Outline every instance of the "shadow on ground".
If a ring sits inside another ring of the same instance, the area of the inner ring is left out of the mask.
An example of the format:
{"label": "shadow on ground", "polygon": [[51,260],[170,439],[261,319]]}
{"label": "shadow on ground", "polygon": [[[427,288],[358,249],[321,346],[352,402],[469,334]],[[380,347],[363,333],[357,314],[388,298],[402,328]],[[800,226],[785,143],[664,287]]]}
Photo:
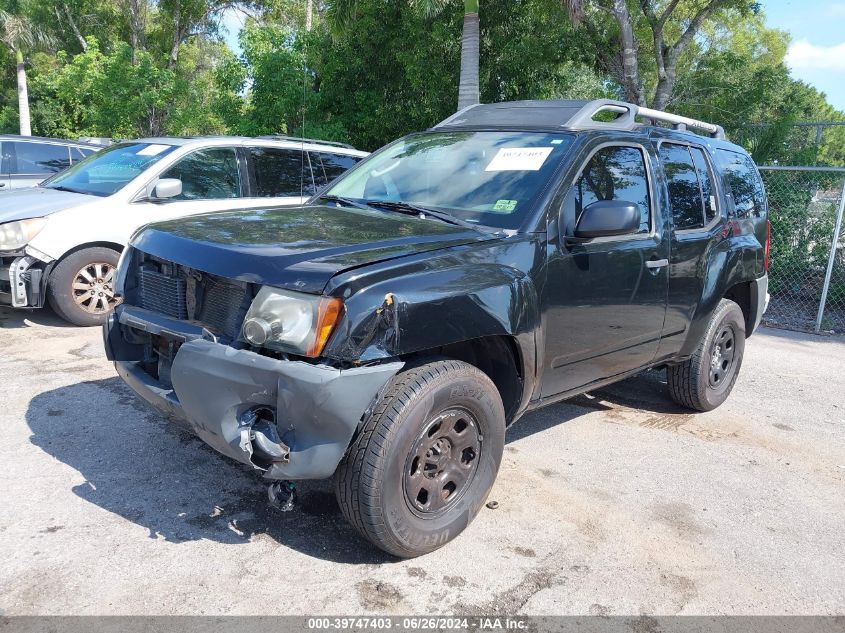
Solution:
{"label": "shadow on ground", "polygon": [[[394,560],[365,542],[344,520],[337,506],[330,481],[299,482],[295,511],[281,513],[267,504],[266,486],[259,474],[216,453],[193,435],[152,412],[117,378],[75,384],[39,394],[30,403],[26,418],[32,432],[31,441],[42,450],[81,473],[86,482],[73,487],[73,492],[83,499],[147,529],[150,537],[176,543],[204,539],[230,544],[241,544],[257,538],[265,538],[310,556],[348,564],[372,564]],[[678,411],[662,394],[659,375],[651,373],[616,385],[610,390],[604,390],[543,409],[542,413],[530,413],[509,430],[507,441],[513,442],[599,409],[632,406]]]}
{"label": "shadow on ground", "polygon": [[36,326],[41,326],[71,328],[78,327],[65,321],[59,317],[48,307],[37,309],[17,309],[5,306],[0,306],[0,329],[24,328]]}

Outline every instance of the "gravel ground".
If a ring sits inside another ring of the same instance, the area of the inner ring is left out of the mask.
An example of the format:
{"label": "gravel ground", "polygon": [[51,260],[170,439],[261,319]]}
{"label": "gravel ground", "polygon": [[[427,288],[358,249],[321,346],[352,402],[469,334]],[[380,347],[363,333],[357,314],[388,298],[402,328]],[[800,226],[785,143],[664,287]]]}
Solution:
{"label": "gravel ground", "polygon": [[260,478],[154,415],[125,388],[103,356],[99,330],[66,327],[49,312],[22,313],[0,308],[0,490],[0,614],[434,614],[842,614],[845,604],[845,340],[763,329],[750,340],[742,373],[730,401],[714,413],[693,415],[676,408],[667,398],[664,375],[656,371],[527,416],[509,432],[503,466],[491,497],[500,503],[497,510],[486,509],[456,542],[424,558],[399,562],[387,558],[357,537],[341,518],[328,482],[305,483],[295,512],[281,514],[268,507]]}

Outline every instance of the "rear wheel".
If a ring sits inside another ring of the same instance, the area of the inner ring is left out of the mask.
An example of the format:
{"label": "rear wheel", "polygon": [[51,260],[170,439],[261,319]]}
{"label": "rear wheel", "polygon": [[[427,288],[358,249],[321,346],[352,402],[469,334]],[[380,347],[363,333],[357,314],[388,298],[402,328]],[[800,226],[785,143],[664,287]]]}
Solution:
{"label": "rear wheel", "polygon": [[744,354],[745,336],[745,323],[743,314],[737,303],[724,298],[714,311],[705,334],[692,356],[683,363],[668,366],[667,375],[671,398],[686,407],[700,411],[708,411],[714,409],[725,401],[732,390],[738,376]]}
{"label": "rear wheel", "polygon": [[504,410],[497,389],[486,375],[475,367],[459,361],[438,360],[408,369],[395,377],[354,441],[336,474],[336,495],[344,516],[366,538],[383,550],[398,557],[409,558],[430,552],[444,545],[463,531],[481,508],[494,482],[502,457],[505,429]]}
{"label": "rear wheel", "polygon": [[119,253],[111,249],[103,247],[92,247],[75,252],[64,259],[53,269],[48,282],[48,297],[51,306],[58,315],[67,321],[80,326],[92,326],[102,324],[117,302],[114,291],[115,276]]}

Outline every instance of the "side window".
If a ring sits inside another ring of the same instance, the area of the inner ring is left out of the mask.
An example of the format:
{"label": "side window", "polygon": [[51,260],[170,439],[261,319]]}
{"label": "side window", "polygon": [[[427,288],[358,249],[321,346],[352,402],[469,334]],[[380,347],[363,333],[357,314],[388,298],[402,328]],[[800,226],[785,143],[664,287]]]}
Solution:
{"label": "side window", "polygon": [[693,158],[701,187],[705,211],[705,224],[709,224],[715,219],[718,214],[716,191],[713,179],[713,175],[706,158],[703,149],[695,147],[690,147],[690,152]]}
{"label": "side window", "polygon": [[566,224],[574,227],[584,208],[599,200],[619,200],[634,203],[640,208],[640,225],[637,234],[649,233],[651,224],[650,210],[651,206],[645,158],[640,148],[619,146],[610,146],[598,150],[588,162],[575,184],[565,204],[574,206],[573,221]]}
{"label": "side window", "polygon": [[162,174],[159,178],[179,178],[182,182],[182,193],[173,200],[203,200],[237,198],[241,197],[240,173],[238,166],[236,150],[232,148],[214,148],[197,150],[184,157]]}
{"label": "side window", "polygon": [[717,150],[720,164],[724,174],[725,184],[733,199],[734,207],[734,212],[737,217],[758,216],[764,213],[764,199],[763,188],[751,159],[745,155],[727,150]]}
{"label": "side window", "polygon": [[310,171],[307,157],[304,152],[297,150],[257,147],[250,150],[255,176],[255,189],[253,193],[254,197],[295,197],[311,195],[314,191],[314,185]]}
{"label": "side window", "polygon": [[321,159],[325,175],[328,183],[332,181],[359,162],[360,158],[353,156],[323,152],[319,153]]}
{"label": "side window", "polygon": [[0,144],[0,151],[2,151],[2,157],[0,157],[0,173],[6,175],[10,175],[14,157],[12,153],[13,147],[11,142],[6,141]]}
{"label": "side window", "polygon": [[329,181],[325,173],[319,153],[315,152],[310,152],[308,153],[313,175],[316,189],[318,190],[327,185]]}
{"label": "side window", "polygon": [[666,176],[670,203],[675,230],[681,230],[703,228],[705,224],[702,191],[700,186],[698,173],[688,146],[664,143],[660,147],[660,159]]}
{"label": "side window", "polygon": [[77,162],[90,155],[94,153],[95,150],[88,148],[75,147],[72,151],[72,161]]}
{"label": "side window", "polygon": [[41,174],[58,172],[70,166],[69,148],[66,146],[32,142],[11,142],[17,159],[12,171],[13,174]]}

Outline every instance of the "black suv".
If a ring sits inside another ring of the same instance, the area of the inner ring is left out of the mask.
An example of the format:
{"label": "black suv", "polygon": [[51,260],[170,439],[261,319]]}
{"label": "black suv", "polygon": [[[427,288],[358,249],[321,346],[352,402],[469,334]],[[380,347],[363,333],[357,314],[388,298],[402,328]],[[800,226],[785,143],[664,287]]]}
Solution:
{"label": "black suv", "polygon": [[117,273],[123,300],[105,327],[106,350],[123,379],[143,398],[187,425],[217,451],[264,472],[273,498],[289,502],[291,480],[335,477],[337,500],[346,518],[369,540],[391,554],[407,558],[434,550],[457,536],[479,511],[497,475],[507,427],[531,410],[655,367],[667,367],[670,393],[679,404],[704,412],[724,402],[737,379],[746,339],[758,325],[767,303],[768,230],[766,199],[757,168],[743,149],[726,141],[721,127],[615,101],[504,102],[467,108],[428,131],[402,138],[364,160],[304,206],[198,216],[151,225],[136,233]]}

